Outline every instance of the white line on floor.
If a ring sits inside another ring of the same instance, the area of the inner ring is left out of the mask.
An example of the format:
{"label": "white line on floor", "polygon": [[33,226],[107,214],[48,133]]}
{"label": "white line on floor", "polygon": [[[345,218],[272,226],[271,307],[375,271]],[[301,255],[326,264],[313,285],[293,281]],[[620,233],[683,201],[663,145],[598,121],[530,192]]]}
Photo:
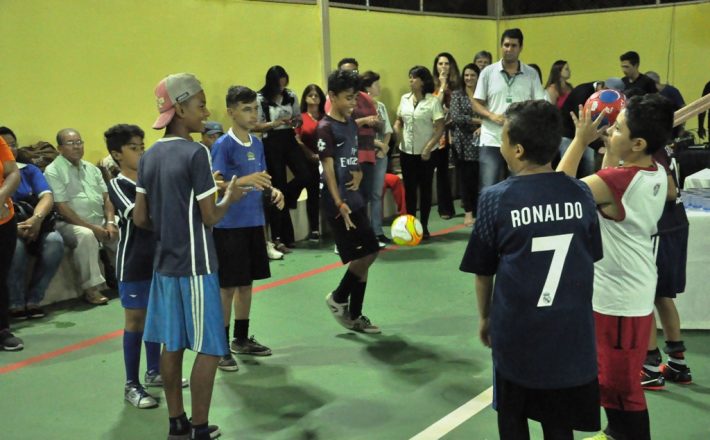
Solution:
{"label": "white line on floor", "polygon": [[442,418],[421,432],[409,440],[438,440],[491,404],[493,393],[493,387],[490,387],[481,393]]}

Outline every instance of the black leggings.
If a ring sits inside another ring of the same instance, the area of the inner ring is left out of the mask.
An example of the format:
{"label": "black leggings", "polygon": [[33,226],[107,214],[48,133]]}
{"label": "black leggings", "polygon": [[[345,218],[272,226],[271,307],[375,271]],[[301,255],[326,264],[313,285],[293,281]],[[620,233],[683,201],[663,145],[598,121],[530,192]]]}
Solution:
{"label": "black leggings", "polygon": [[402,152],[400,155],[400,161],[405,189],[405,196],[407,211],[410,215],[416,216],[417,208],[417,195],[419,189],[420,206],[419,204],[420,215],[419,219],[421,222],[425,232],[428,232],[428,220],[431,208],[432,200],[432,188],[434,169],[433,158],[428,161],[423,161],[420,155],[409,154]]}
{"label": "black leggings", "polygon": [[479,192],[479,165],[478,161],[468,161],[458,160],[456,164],[457,172],[459,179],[459,184],[462,202],[465,212],[472,212],[476,217]]}
{"label": "black leggings", "polygon": [[[295,134],[292,129],[271,130],[263,140],[267,170],[272,179],[272,185],[283,193],[285,197],[286,206],[283,210],[279,210],[274,206],[267,208],[267,216],[271,229],[272,239],[281,241],[282,243],[289,244],[294,242],[294,232],[289,210],[291,208],[295,208],[298,198],[302,189],[307,186],[309,180],[305,162],[305,158],[295,139]],[[295,177],[287,182],[287,166]]]}
{"label": "black leggings", "polygon": [[17,227],[15,217],[0,226],[0,331],[9,329],[9,290],[7,284],[7,276],[10,268],[16,245],[17,235]]}
{"label": "black leggings", "polygon": [[437,148],[432,152],[430,161],[432,161],[436,170],[438,214],[441,216],[447,215],[452,217],[455,213],[449,175],[449,152],[451,148],[447,141],[445,148]]}

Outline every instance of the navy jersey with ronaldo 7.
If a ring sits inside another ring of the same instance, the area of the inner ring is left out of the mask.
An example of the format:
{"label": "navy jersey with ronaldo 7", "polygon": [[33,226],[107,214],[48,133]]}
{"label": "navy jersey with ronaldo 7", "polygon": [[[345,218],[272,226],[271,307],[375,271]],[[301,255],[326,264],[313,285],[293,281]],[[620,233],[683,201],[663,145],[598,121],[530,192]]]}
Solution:
{"label": "navy jersey with ronaldo 7", "polygon": [[588,186],[561,173],[542,173],[512,177],[483,191],[479,203],[477,219],[460,267],[462,271],[485,276],[495,276],[495,285],[491,303],[489,332],[495,369],[505,379],[526,387],[538,389],[558,389],[583,385],[595,379],[597,371],[592,303],[594,262],[602,257],[601,239],[595,203]]}
{"label": "navy jersey with ronaldo 7", "polygon": [[[351,171],[359,171],[357,137],[357,125],[351,117],[345,122],[338,121],[327,115],[319,122],[317,130],[318,140],[317,145],[320,158],[332,157],[333,161],[333,166],[340,196],[353,213],[364,206],[364,201],[359,191],[347,191],[346,184],[352,179]],[[327,187],[324,171],[321,175],[321,205],[328,216],[335,217],[339,212]]]}

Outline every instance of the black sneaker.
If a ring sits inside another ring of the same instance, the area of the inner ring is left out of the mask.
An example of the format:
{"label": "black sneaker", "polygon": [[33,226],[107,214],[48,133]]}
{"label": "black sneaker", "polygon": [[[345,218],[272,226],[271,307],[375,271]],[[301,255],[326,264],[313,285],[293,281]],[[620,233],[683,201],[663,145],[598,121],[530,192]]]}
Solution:
{"label": "black sneaker", "polygon": [[9,311],[10,318],[16,320],[21,320],[28,319],[28,317],[27,310],[23,309],[15,309]]}
{"label": "black sneaker", "polygon": [[[218,426],[216,425],[208,425],[208,429],[210,437],[210,439],[215,439],[220,437],[221,436],[221,432]],[[191,424],[192,422],[192,418],[190,418],[189,420]],[[195,438],[193,437],[195,436],[191,437],[189,438]],[[193,429],[190,430],[193,431]]]}
{"label": "black sneaker", "polygon": [[40,319],[45,317],[46,315],[45,311],[40,307],[36,306],[28,306],[26,315],[30,319]]}
{"label": "black sneaker", "polygon": [[235,354],[244,354],[258,356],[268,356],[272,354],[271,349],[261,344],[256,341],[254,336],[252,336],[245,341],[240,342],[235,339],[231,342],[230,347],[230,351]]}
{"label": "black sneaker", "polygon": [[649,369],[644,366],[641,371],[641,385],[643,389],[650,390],[662,390],[665,386],[665,379],[663,374],[659,371],[653,371]]}
{"label": "black sneaker", "polygon": [[690,369],[685,365],[680,365],[669,361],[668,363],[663,364],[660,368],[662,376],[667,380],[675,383],[684,384],[690,384],[692,381],[692,377]]}
{"label": "black sneaker", "polygon": [[308,237],[308,241],[315,243],[319,243],[320,241],[320,235],[319,231],[311,231]]}
{"label": "black sneaker", "polygon": [[389,244],[393,243],[392,242],[392,240],[387,237],[383,234],[384,235],[379,235],[377,236],[377,240],[382,243]]}
{"label": "black sneaker", "polygon": [[21,351],[24,347],[23,341],[19,338],[15,336],[7,329],[0,331],[0,348],[6,351]]}

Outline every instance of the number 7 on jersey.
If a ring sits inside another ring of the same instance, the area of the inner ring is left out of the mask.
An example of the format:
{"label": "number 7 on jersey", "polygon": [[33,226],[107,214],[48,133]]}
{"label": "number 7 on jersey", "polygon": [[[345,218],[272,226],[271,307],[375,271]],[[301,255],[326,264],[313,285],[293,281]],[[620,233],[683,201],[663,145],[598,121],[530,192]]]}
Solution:
{"label": "number 7 on jersey", "polygon": [[548,273],[540,296],[538,302],[537,307],[548,307],[552,305],[558,288],[564,263],[570,246],[573,235],[572,233],[559,235],[540,237],[534,237],[532,241],[532,252],[553,251],[553,255]]}

